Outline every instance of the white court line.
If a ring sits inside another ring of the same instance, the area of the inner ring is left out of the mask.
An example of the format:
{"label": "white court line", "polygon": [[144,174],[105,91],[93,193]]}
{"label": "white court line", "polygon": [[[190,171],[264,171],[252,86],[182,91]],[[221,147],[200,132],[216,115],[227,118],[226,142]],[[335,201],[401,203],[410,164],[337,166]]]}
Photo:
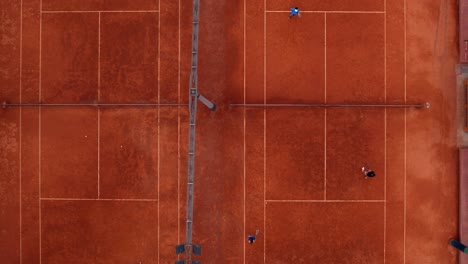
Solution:
{"label": "white court line", "polygon": [[[43,108],[39,107],[39,118],[38,123],[39,121],[38,134],[39,132],[38,139],[38,151],[39,149],[38,158],[38,183],[39,181],[38,187],[38,191],[39,215],[39,263],[42,264],[42,224],[41,220],[42,216],[41,203],[41,181],[42,175],[41,171],[42,166],[41,161],[41,150],[42,142],[41,138],[42,130],[42,109]],[[42,102],[42,0],[40,0],[39,29],[39,90],[39,102]]]}
{"label": "white court line", "polygon": [[266,38],[267,23],[266,12],[266,0],[264,0],[264,55],[264,77],[264,95],[263,93],[264,99],[264,103],[265,105],[267,100],[266,97],[266,62],[267,64],[266,59]]}
{"label": "white court line", "polygon": [[112,10],[114,11],[108,10],[61,10],[44,10],[40,12],[43,13],[159,13],[159,11],[157,10]]}
{"label": "white court line", "polygon": [[263,171],[264,180],[263,184],[264,184],[263,196],[264,204],[263,206],[264,222],[263,232],[264,236],[264,263],[266,263],[266,238],[267,240],[266,233],[266,202],[267,204],[266,195],[266,122],[267,124],[266,117],[266,109],[264,109],[264,140],[263,138],[264,142],[264,173]]}
{"label": "white court line", "polygon": [[[243,150],[243,201],[244,205],[243,216],[243,234],[242,238],[243,242],[243,263],[246,264],[246,244],[245,240],[246,230],[246,110],[244,107],[243,112],[243,145],[244,143]],[[246,105],[246,1],[248,0],[244,0],[243,3],[243,101]]]}
{"label": "white court line", "polygon": [[402,263],[406,263],[406,227],[407,205],[406,201],[407,195],[407,118],[406,113],[407,115],[407,111],[405,108],[405,112],[404,123],[405,123],[404,128],[404,214],[403,239],[403,254],[404,262]]}
{"label": "white court line", "polygon": [[[41,180],[42,176],[41,169],[42,171],[41,157],[41,153],[42,139],[41,141],[42,133],[42,109],[43,108],[39,107],[39,136],[38,140],[39,150],[38,160],[39,158],[38,165],[39,182],[38,189],[39,197],[42,197],[41,196]],[[41,199],[39,198],[39,248],[39,252],[40,256],[39,257],[40,263],[42,263],[42,225],[41,220],[42,216],[41,203]]]}
{"label": "white court line", "polygon": [[[386,24],[387,22],[386,15],[387,17],[386,8],[386,0],[384,0],[384,8],[385,14],[383,15],[384,19],[384,101],[387,105],[387,28]],[[384,200],[387,201],[387,107],[384,110]],[[387,220],[387,202],[384,202],[384,228],[383,232],[384,232],[383,246],[384,264],[386,263],[386,242],[387,234],[386,230],[387,226],[386,224]]]}
{"label": "white court line", "polygon": [[325,105],[327,102],[327,15],[325,12],[324,17],[324,87],[325,91],[324,92],[324,97]]}
{"label": "white court line", "polygon": [[[403,258],[405,264],[406,262],[406,238],[407,204],[407,148],[407,110],[405,107],[404,122],[404,213],[403,248]],[[404,101],[406,105],[407,99],[407,2],[408,1],[404,0]]]}
{"label": "white court line", "polygon": [[[347,14],[381,14],[386,12],[384,11],[337,11],[315,10],[301,10],[300,13],[328,13]],[[290,13],[290,11],[283,11],[269,10],[265,12],[268,13]]]}
{"label": "white court line", "polygon": [[[325,107],[324,112],[324,200],[328,199],[327,198],[327,110]],[[327,15],[325,12],[324,17],[324,99],[325,105],[327,102]]]}
{"label": "white court line", "polygon": [[39,87],[38,91],[39,95],[39,101],[41,104],[42,100],[42,57],[42,0],[40,0],[40,8],[39,21],[40,19],[39,28]]}
{"label": "white court line", "polygon": [[[101,58],[101,13],[99,13],[98,22],[98,103],[100,103],[101,97],[100,99],[101,92],[100,90],[101,84],[100,66]],[[98,172],[98,180],[97,184],[98,192],[98,200],[100,197],[100,153],[101,155],[100,148],[100,142],[101,114],[101,110],[98,106],[97,112],[98,110],[98,119],[97,123],[98,135],[97,142],[98,146],[98,155],[97,159],[98,165],[97,164]]]}
{"label": "white court line", "polygon": [[266,200],[267,203],[385,203],[385,200]]}
{"label": "white court line", "polygon": [[[20,264],[22,263],[22,109],[20,106],[19,113],[19,256]],[[22,102],[22,67],[23,59],[22,61],[23,38],[23,0],[20,0],[20,32],[19,63],[20,61],[19,68],[19,99],[20,105]]]}
{"label": "white court line", "polygon": [[384,208],[384,246],[384,252],[383,250],[384,256],[384,264],[386,261],[386,238],[387,232],[386,234],[387,212],[387,109],[385,109],[384,126],[384,161],[385,159],[384,166],[384,201],[385,199]]}
{"label": "white court line", "polygon": [[[180,107],[178,107],[178,149],[177,153],[178,157],[177,170],[177,183],[178,181],[177,190],[177,205],[178,203],[177,212],[177,219],[178,233],[177,240],[180,245],[180,127]],[[181,86],[181,79],[180,77],[181,71],[180,67],[181,63],[181,9],[181,4],[180,0],[178,0],[178,100],[178,104],[180,104]],[[177,258],[179,261],[179,256]]]}
{"label": "white court line", "polygon": [[157,199],[113,199],[99,198],[101,199],[93,198],[40,198],[40,200],[45,201],[119,201],[138,202],[156,202],[159,200]]}
{"label": "white court line", "polygon": [[98,173],[98,177],[97,188],[98,194],[97,196],[99,200],[100,196],[100,154],[101,156],[100,147],[100,140],[101,122],[101,112],[99,108],[98,107],[97,116],[97,136],[98,154],[97,161],[98,165],[97,167]]}
{"label": "white court line", "polygon": [[[264,143],[264,170],[263,174],[264,178],[264,188],[263,193],[264,203],[263,207],[264,221],[263,225],[264,243],[263,254],[264,252],[264,263],[266,263],[266,241],[267,237],[266,226],[266,128],[266,108],[264,108],[264,139],[263,137]],[[266,69],[266,35],[267,24],[266,17],[266,0],[264,0],[264,104],[266,104]]]}
{"label": "white court line", "polygon": [[100,102],[101,90],[100,92],[101,80],[101,75],[100,71],[101,63],[101,12],[99,12],[98,23],[98,102]]}
{"label": "white court line", "polygon": [[327,110],[325,107],[324,112],[324,200],[327,200]]}
{"label": "white court line", "polygon": [[[22,263],[22,109],[20,106],[19,113],[19,164],[19,238],[20,236],[19,243],[20,259],[20,263]],[[21,96],[20,98],[20,103],[21,101]]]}
{"label": "white court line", "polygon": [[[157,121],[158,123],[157,128],[157,161],[157,199],[160,200],[160,106],[157,106],[157,113],[158,116]],[[157,90],[157,99],[158,105],[160,102],[160,78],[161,80],[160,72],[160,53],[161,39],[160,35],[161,27],[161,14],[162,13],[158,12],[158,59],[157,64],[158,70],[157,68],[158,73]],[[157,259],[159,264],[160,262],[160,208],[160,204],[158,201],[157,208],[157,216],[158,220],[157,229],[158,236],[157,241],[158,241],[157,254]],[[158,8],[160,11],[160,5],[161,1],[158,1]]]}
{"label": "white court line", "polygon": [[246,245],[244,237],[246,234],[246,110],[244,107],[243,112],[244,119],[243,122],[243,150],[243,199],[244,204],[243,221],[243,230],[244,228],[243,238],[244,264],[246,263]]}
{"label": "white court line", "polygon": [[[179,245],[180,243],[180,145],[181,147],[180,140],[180,130],[181,126],[180,125],[181,121],[180,112],[180,107],[178,107],[178,140],[177,138],[178,144],[178,149],[177,154],[178,158],[177,165],[177,228],[178,232],[177,241]],[[179,261],[179,256],[177,258]]]}

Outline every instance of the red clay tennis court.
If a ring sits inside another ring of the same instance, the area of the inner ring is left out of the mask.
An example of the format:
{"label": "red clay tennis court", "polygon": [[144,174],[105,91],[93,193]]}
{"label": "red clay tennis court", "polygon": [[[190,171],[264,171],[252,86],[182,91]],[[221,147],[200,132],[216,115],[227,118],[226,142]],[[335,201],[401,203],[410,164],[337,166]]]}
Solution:
{"label": "red clay tennis court", "polygon": [[[197,117],[193,241],[202,247],[201,263],[457,263],[464,260],[448,242],[452,238],[459,239],[458,184],[457,98],[455,66],[458,61],[457,40],[458,8],[455,1],[379,0],[296,0],[200,1],[200,25],[198,55],[198,83],[200,92],[218,105],[215,112],[200,106]],[[191,67],[192,1],[174,0],[103,1],[10,0],[0,3],[2,18],[1,39],[0,110],[0,204],[0,257],[4,263],[170,263],[183,259],[173,248],[185,241],[185,225],[189,120],[188,99]],[[360,170],[366,163],[377,175],[366,179]],[[289,18],[289,7],[300,7],[301,16]],[[246,236],[258,233],[254,244],[249,244]]]}

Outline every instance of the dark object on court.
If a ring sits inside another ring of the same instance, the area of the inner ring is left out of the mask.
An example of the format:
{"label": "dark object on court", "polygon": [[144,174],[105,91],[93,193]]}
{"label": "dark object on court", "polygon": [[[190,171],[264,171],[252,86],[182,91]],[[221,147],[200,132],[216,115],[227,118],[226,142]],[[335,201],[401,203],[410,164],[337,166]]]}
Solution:
{"label": "dark object on court", "polygon": [[186,263],[185,260],[179,260],[174,263],[179,264],[201,264],[201,262],[194,260],[193,259],[191,263]]}
{"label": "dark object on court", "polygon": [[214,103],[210,101],[202,95],[200,94],[198,94],[198,101],[199,99],[201,103],[202,102],[205,106],[207,106],[209,110],[214,111],[216,110],[216,104],[214,104]]}
{"label": "dark object on court", "polygon": [[[191,246],[192,250],[192,253],[199,256],[201,255],[201,247],[198,245],[193,245]],[[185,253],[186,247],[184,244],[181,244],[176,246],[176,254],[178,254]]]}
{"label": "dark object on court", "polygon": [[463,244],[456,240],[452,239],[450,241],[450,245],[462,252],[466,254],[468,254],[468,250],[467,246]]}
{"label": "dark object on court", "polygon": [[250,236],[249,234],[248,239],[249,244],[253,244],[255,242],[256,238],[255,236],[251,235]]}
{"label": "dark object on court", "polygon": [[366,176],[364,177],[375,177],[376,175],[374,171],[370,169],[367,165],[364,165],[361,169],[362,173]]}

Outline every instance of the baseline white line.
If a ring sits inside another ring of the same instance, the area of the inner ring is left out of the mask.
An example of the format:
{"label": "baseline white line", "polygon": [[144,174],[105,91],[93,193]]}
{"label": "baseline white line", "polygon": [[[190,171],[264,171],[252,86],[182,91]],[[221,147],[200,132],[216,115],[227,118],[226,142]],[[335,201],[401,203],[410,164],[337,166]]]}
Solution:
{"label": "baseline white line", "polygon": [[[314,10],[301,10],[300,13],[328,13],[347,14],[375,14],[384,13],[384,11],[336,11]],[[268,13],[290,13],[290,11],[283,11],[269,10],[265,12]]]}
{"label": "baseline white line", "polygon": [[101,199],[93,198],[40,198],[40,200],[45,201],[120,201],[139,202],[158,202],[158,199],[115,199],[99,198]]}
{"label": "baseline white line", "polygon": [[[22,109],[20,106],[19,113],[19,256],[20,264],[22,263]],[[23,61],[22,57],[23,41],[23,0],[20,0],[20,27],[19,60],[19,99],[20,105],[22,102],[22,67]]]}
{"label": "baseline white line", "polygon": [[385,203],[385,200],[266,200],[266,202],[277,203]]}
{"label": "baseline white line", "polygon": [[117,10],[113,11],[105,10],[81,10],[83,11],[75,10],[45,10],[40,13],[159,13],[159,10]]}

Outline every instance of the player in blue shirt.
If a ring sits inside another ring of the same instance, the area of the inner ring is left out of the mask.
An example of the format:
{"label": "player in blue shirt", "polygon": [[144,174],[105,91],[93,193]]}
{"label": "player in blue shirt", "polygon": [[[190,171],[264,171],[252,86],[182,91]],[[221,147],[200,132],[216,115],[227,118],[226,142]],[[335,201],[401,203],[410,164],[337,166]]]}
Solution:
{"label": "player in blue shirt", "polygon": [[255,235],[248,235],[247,240],[248,238],[248,242],[249,244],[253,244],[255,242],[256,238],[259,234],[261,232],[258,230],[257,229]]}
{"label": "player in blue shirt", "polygon": [[291,14],[290,12],[289,18],[296,16],[296,15],[300,17],[300,11],[298,7],[291,7],[290,10]]}

